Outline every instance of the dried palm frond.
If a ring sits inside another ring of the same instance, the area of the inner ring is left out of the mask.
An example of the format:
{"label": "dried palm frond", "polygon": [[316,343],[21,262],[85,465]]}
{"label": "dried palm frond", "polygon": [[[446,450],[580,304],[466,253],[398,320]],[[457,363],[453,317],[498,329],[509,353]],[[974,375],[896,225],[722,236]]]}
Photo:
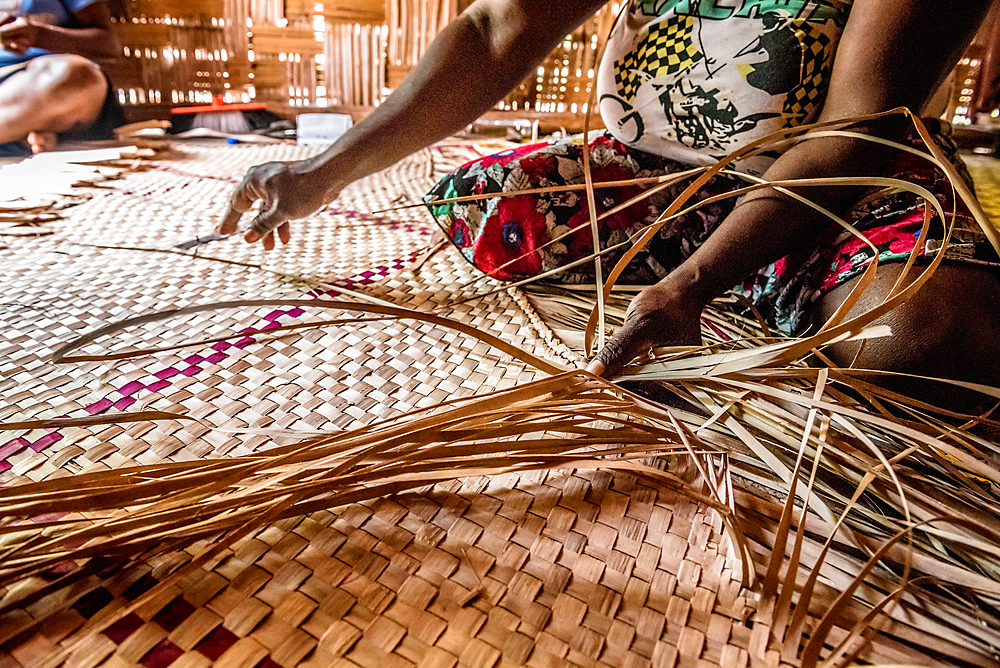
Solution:
{"label": "dried palm frond", "polygon": [[[356,431],[314,438],[256,456],[173,463],[79,475],[70,481],[60,480],[0,490],[0,546],[0,585],[6,586],[73,558],[104,557],[148,557],[221,534],[212,549],[221,549],[232,542],[226,536],[265,516],[274,519],[305,514],[319,508],[334,507],[455,478],[456,472],[482,474],[545,468],[584,468],[606,459],[606,464],[689,492],[714,508],[726,506],[693,490],[690,485],[669,473],[635,462],[639,459],[685,452],[670,429],[659,424],[666,416],[651,409],[640,410],[605,380],[576,378],[571,372],[481,398],[457,400]],[[42,514],[61,516],[39,524],[24,525],[18,519]]]}

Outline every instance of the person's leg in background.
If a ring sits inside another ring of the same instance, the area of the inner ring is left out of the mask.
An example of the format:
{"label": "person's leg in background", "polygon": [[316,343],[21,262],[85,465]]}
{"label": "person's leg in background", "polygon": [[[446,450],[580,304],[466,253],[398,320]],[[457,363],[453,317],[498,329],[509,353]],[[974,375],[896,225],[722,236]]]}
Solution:
{"label": "person's leg in background", "polygon": [[10,142],[27,141],[35,153],[54,148],[56,134],[93,123],[101,113],[107,89],[107,83],[98,66],[85,58],[73,55],[50,55],[34,59],[23,69],[0,82],[0,145]]}

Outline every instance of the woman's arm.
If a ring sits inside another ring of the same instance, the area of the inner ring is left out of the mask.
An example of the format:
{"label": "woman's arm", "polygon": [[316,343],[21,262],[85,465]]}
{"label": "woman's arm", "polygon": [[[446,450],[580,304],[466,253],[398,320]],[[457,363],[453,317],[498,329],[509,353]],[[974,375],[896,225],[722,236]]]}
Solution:
{"label": "woman's arm", "polygon": [[295,163],[271,163],[251,169],[233,196],[230,208],[219,229],[224,234],[235,233],[240,216],[258,199],[264,201],[245,238],[251,242],[263,238],[266,249],[273,247],[275,228],[283,242],[288,240],[290,219],[305,217],[335,198],[344,185],[388,167],[404,157],[469,125],[523,80],[565,36],[598,10],[606,0],[479,0],[440,33],[419,63],[394,93],[362,122],[352,128],[329,149],[313,159]]}
{"label": "woman's arm", "polygon": [[53,53],[75,54],[90,58],[114,57],[120,54],[121,46],[112,30],[110,11],[107,3],[102,0],[91,4],[73,13],[81,27],[77,28],[70,28],[34,22],[30,15],[20,17],[0,26],[0,37],[5,49],[15,53],[22,53],[31,47],[41,48]]}
{"label": "woman's arm", "polygon": [[[856,0],[842,35],[820,121],[861,116],[904,106],[918,112],[957,62],[992,3],[988,0]],[[596,373],[614,373],[632,359],[656,346],[700,342],[698,319],[707,303],[762,267],[813,241],[828,222],[812,209],[767,189],[748,194],[698,251],[662,281],[635,297],[625,324],[587,368]],[[894,152],[862,140],[820,137],[797,145],[781,156],[763,176],[769,180],[881,174]],[[857,189],[832,188],[806,188],[799,192],[828,209],[842,212],[859,196]],[[901,138],[908,121],[899,117],[861,129],[891,139]]]}

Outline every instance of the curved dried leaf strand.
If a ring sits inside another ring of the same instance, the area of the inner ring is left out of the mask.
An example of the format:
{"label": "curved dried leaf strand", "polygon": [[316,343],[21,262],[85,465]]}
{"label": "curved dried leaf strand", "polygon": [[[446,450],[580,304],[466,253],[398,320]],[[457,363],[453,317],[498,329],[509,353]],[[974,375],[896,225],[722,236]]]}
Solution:
{"label": "curved dried leaf strand", "polygon": [[99,328],[79,337],[60,347],[53,354],[52,359],[54,363],[78,361],[67,354],[102,337],[130,327],[195,313],[232,308],[268,306],[288,306],[311,307],[373,313],[417,320],[456,330],[480,340],[523,362],[548,373],[555,374],[562,372],[563,368],[527,352],[479,329],[451,319],[424,312],[397,307],[329,300],[283,299],[264,299],[260,300],[238,300],[218,302],[156,312],[131,318]]}

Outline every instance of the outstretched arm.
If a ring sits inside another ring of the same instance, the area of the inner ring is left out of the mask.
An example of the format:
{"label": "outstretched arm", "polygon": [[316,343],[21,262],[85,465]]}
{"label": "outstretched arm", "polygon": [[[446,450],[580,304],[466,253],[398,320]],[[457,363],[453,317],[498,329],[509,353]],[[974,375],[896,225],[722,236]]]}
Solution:
{"label": "outstretched arm", "polygon": [[250,242],[263,238],[266,249],[274,247],[273,230],[286,243],[289,236],[288,220],[306,216],[333,200],[345,185],[388,167],[404,157],[467,126],[495,104],[527,76],[563,38],[599,9],[606,0],[479,0],[440,33],[413,71],[390,97],[358,125],[354,126],[329,149],[313,159],[294,163],[270,163],[251,169],[233,196],[230,208],[219,229],[224,234],[235,233],[240,216],[251,208],[255,200],[262,200],[261,208],[245,237]]}
{"label": "outstretched arm", "polygon": [[[699,316],[707,303],[762,267],[811,242],[827,223],[810,208],[765,188],[746,196],[699,250],[660,282],[639,294],[632,302],[626,322],[587,368],[597,374],[612,374],[640,354],[660,345],[695,344],[700,341]],[[986,0],[855,0],[837,52],[826,101],[819,121],[834,120],[866,115],[904,106],[918,113],[960,57],[992,3]],[[816,138],[796,145],[779,158],[763,176],[770,181],[882,173],[893,152],[861,140],[837,138]],[[859,193],[849,188],[811,188],[800,192],[831,211],[844,211]],[[899,117],[861,129],[893,140],[902,137],[907,122]]]}
{"label": "outstretched arm", "polygon": [[97,1],[73,13],[79,24],[79,28],[69,28],[37,22],[31,15],[16,17],[0,17],[0,43],[5,49],[14,53],[24,53],[29,47],[37,47],[53,53],[75,54],[90,58],[104,58],[118,55],[121,47],[111,28],[111,17],[107,2]]}

